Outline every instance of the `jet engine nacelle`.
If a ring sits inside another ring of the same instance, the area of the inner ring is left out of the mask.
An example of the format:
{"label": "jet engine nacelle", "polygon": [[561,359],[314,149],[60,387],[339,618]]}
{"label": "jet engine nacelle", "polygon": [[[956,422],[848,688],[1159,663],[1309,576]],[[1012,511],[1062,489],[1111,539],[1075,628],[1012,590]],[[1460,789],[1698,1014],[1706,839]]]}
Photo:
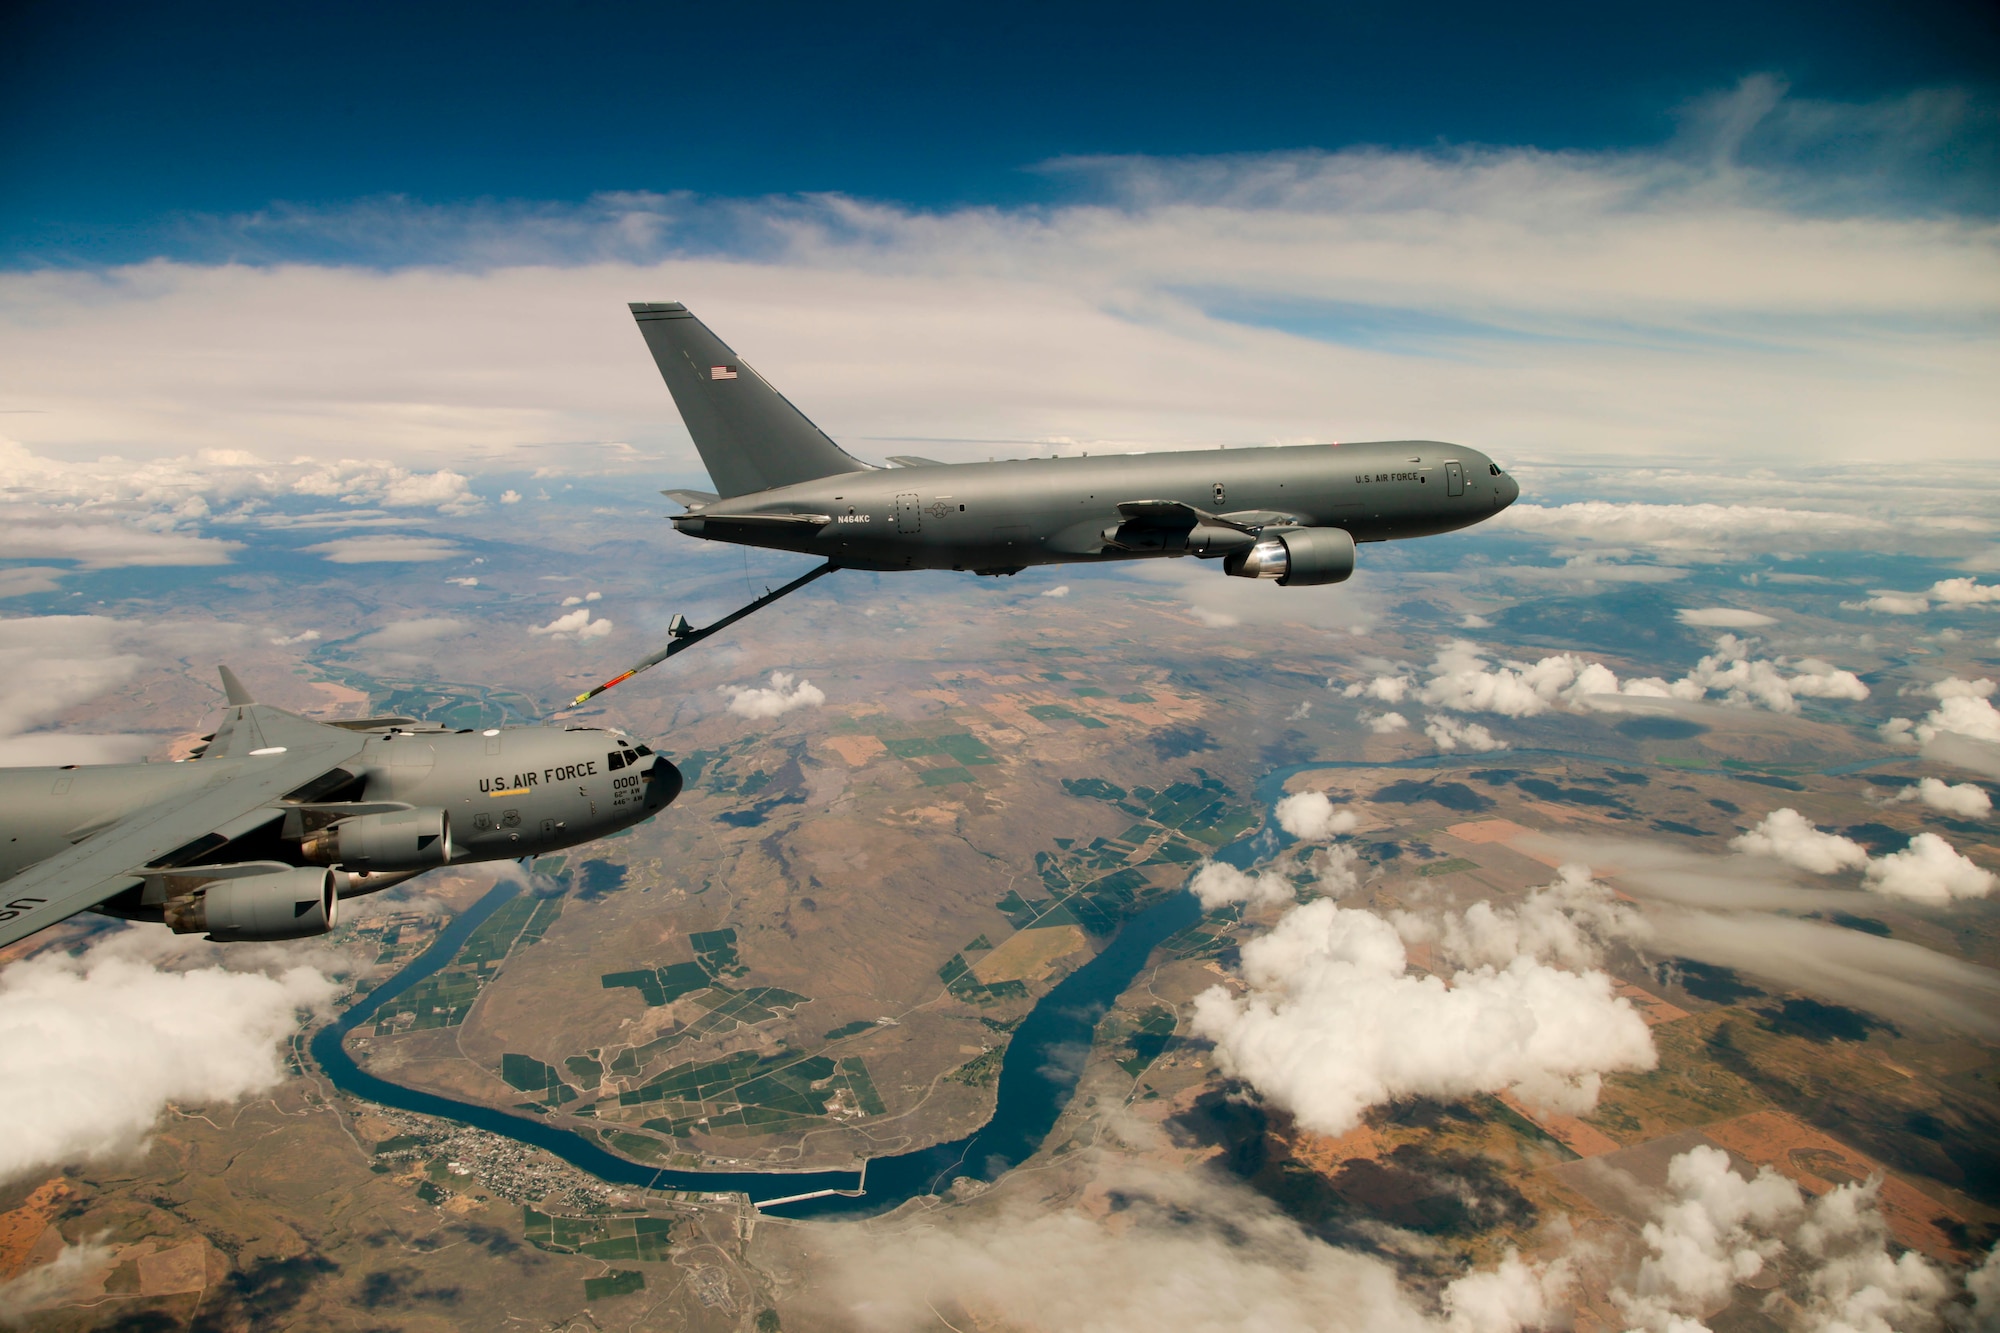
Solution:
{"label": "jet engine nacelle", "polygon": [[213,940],[231,942],[283,940],[321,935],[334,927],[338,912],[340,873],[322,867],[305,867],[214,880],[190,894],[168,901],[164,920],[177,933],[208,933]]}
{"label": "jet engine nacelle", "polygon": [[321,865],[338,865],[351,870],[383,871],[419,871],[447,864],[453,855],[448,814],[440,808],[423,808],[357,816],[340,821],[307,837],[300,846],[303,858]]}
{"label": "jet engine nacelle", "polygon": [[1280,530],[1261,539],[1249,550],[1230,554],[1224,561],[1225,573],[1235,577],[1276,579],[1281,586],[1305,586],[1338,583],[1350,577],[1356,564],[1356,545],[1350,533],[1340,528],[1311,527]]}

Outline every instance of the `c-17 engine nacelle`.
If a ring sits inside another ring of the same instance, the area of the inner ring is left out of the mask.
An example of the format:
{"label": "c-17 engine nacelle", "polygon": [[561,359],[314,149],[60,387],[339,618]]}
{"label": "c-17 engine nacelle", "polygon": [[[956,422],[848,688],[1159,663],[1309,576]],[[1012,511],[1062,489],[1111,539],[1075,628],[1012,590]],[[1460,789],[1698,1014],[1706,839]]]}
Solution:
{"label": "c-17 engine nacelle", "polygon": [[[231,942],[284,940],[325,934],[337,923],[340,873],[326,868],[304,866],[215,879],[191,892],[168,900],[163,919],[177,933],[208,933],[213,940]],[[198,868],[184,873],[199,876]]]}
{"label": "c-17 engine nacelle", "polygon": [[300,852],[306,860],[323,865],[337,865],[347,869],[377,872],[420,871],[448,864],[453,854],[448,813],[440,808],[422,808],[356,816],[338,822],[303,839]]}
{"label": "c-17 engine nacelle", "polygon": [[1341,528],[1306,527],[1277,530],[1247,550],[1226,555],[1223,570],[1231,576],[1277,580],[1281,586],[1308,586],[1343,582],[1353,573],[1356,561],[1356,543],[1349,532]]}

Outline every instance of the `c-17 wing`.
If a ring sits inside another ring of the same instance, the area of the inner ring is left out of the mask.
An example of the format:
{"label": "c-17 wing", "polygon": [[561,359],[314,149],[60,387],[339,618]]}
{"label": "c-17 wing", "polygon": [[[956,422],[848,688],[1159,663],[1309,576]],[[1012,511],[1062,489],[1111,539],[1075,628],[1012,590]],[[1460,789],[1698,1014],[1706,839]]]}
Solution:
{"label": "c-17 wing", "polygon": [[92,907],[143,881],[143,870],[163,857],[280,798],[361,753],[369,737],[314,723],[267,706],[239,705],[217,732],[227,752],[191,762],[197,773],[213,767],[213,776],[204,784],[134,812],[65,851],[41,861],[0,884],[0,948]]}

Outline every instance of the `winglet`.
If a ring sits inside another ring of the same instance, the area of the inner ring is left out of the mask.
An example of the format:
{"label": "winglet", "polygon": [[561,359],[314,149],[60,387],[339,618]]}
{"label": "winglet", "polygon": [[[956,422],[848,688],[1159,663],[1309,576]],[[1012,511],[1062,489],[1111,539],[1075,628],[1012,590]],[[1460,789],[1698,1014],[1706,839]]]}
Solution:
{"label": "winglet", "polygon": [[238,679],[228,666],[222,665],[218,669],[227,700],[230,705],[248,705],[254,702],[249,692]]}

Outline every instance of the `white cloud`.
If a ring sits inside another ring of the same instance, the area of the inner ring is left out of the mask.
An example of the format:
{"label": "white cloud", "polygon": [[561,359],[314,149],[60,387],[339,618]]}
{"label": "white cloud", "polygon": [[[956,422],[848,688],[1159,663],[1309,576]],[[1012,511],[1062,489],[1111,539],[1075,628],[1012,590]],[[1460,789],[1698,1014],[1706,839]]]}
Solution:
{"label": "white cloud", "polygon": [[1795,809],[1780,808],[1773,811],[1752,829],[1732,839],[1729,846],[1748,854],[1768,856],[1817,874],[1833,874],[1844,869],[1859,869],[1868,865],[1868,852],[1858,843],[1845,837],[1820,831]]}
{"label": "white cloud", "polygon": [[[1985,219],[1918,210],[1848,213],[1797,197],[1793,183],[1715,155],[1471,149],[1432,152],[1344,151],[1066,163],[1073,203],[911,210],[826,195],[765,202],[624,194],[564,205],[439,207],[375,202],[331,213],[298,210],[225,224],[221,250],[269,252],[274,236],[394,238],[355,266],[153,263],[100,272],[49,267],[0,277],[0,357],[39,411],[13,428],[36,448],[74,452],[137,439],[169,451],[215,443],[332,457],[362,438],[391,458],[475,459],[557,440],[672,442],[671,467],[694,466],[684,439],[661,428],[663,389],[632,348],[622,300],[668,284],[840,439],[989,437],[1176,445],[1241,440],[1398,438],[1419,401],[1430,433],[1572,456],[1614,439],[1633,451],[1875,456],[1892,428],[1915,449],[1974,457],[1990,452],[1993,232]],[[1391,342],[1367,332],[1383,314],[1437,329]],[[683,242],[720,235],[740,238],[732,253]],[[1785,541],[1811,541],[1825,530],[1802,523]]]}
{"label": "white cloud", "polygon": [[1967,819],[1982,818],[1991,813],[1993,807],[1990,796],[1983,788],[1973,783],[1949,784],[1935,777],[1923,777],[1916,786],[1903,789],[1897,798],[1900,802],[1918,800],[1932,808]]}
{"label": "white cloud", "polygon": [[1508,748],[1507,742],[1497,739],[1483,724],[1464,722],[1446,715],[1432,715],[1425,719],[1424,733],[1442,751],[1455,751],[1461,747],[1474,752],[1489,752]]}
{"label": "white cloud", "polygon": [[0,1284],[0,1325],[15,1326],[32,1313],[74,1304],[84,1304],[101,1297],[103,1273],[112,1266],[116,1253],[114,1247],[95,1238],[77,1244],[63,1243],[59,1252],[49,1261],[31,1266]]}
{"label": "white cloud", "polygon": [[1567,863],[1559,868],[1557,881],[1534,890],[1518,905],[1496,907],[1482,899],[1461,912],[1432,915],[1399,911],[1390,915],[1400,935],[1409,943],[1434,942],[1445,960],[1460,967],[1504,967],[1521,958],[1582,971],[1600,962],[1603,945],[1611,941],[1644,939],[1650,929],[1634,909],[1618,903],[1607,888],[1592,878],[1588,866]]}
{"label": "white cloud", "polygon": [[1408,720],[1400,713],[1390,711],[1377,715],[1362,714],[1361,719],[1375,735],[1387,734],[1408,729],[1409,725]]}
{"label": "white cloud", "polygon": [[440,640],[465,633],[470,627],[469,622],[450,617],[428,617],[392,622],[358,638],[349,647],[351,651],[366,653],[404,653],[412,649],[423,650]]}
{"label": "white cloud", "polygon": [[1918,723],[1905,718],[1892,718],[1881,727],[1885,739],[1894,742],[1914,740],[1929,743],[1945,732],[1979,741],[2000,743],[2000,713],[1990,701],[1996,684],[1990,679],[1968,680],[1956,677],[1949,677],[1930,686],[1930,692],[1940,703]]}
{"label": "white cloud", "polygon": [[[1749,854],[1768,856],[1817,874],[1833,874],[1842,870],[1863,869],[1863,886],[1880,894],[1933,903],[1984,896],[1996,885],[1996,876],[1967,859],[1935,833],[1918,833],[1904,850],[1871,859],[1865,848],[1853,840],[1819,830],[1794,809],[1780,807],[1747,832],[1731,840],[1731,847]],[[1934,779],[1925,779],[1949,800],[1955,790]],[[1984,800],[1985,792],[1968,784],[1968,789]]]}
{"label": "white cloud", "polygon": [[321,637],[320,632],[315,629],[308,629],[297,634],[286,636],[273,637],[268,641],[275,646],[291,646],[318,641]]}
{"label": "white cloud", "polygon": [[[1457,639],[1442,644],[1421,685],[1411,676],[1381,674],[1364,683],[1351,684],[1341,691],[1344,697],[1377,699],[1394,704],[1408,697],[1427,704],[1462,712],[1489,712],[1515,718],[1536,716],[1558,706],[1578,707],[1588,697],[1622,693],[1635,696],[1700,698],[1706,690],[1691,679],[1671,686],[1654,678],[1622,682],[1609,668],[1574,653],[1556,654],[1533,662],[1490,663],[1469,640]],[[1454,722],[1432,718],[1442,736],[1441,749],[1468,743],[1470,748],[1495,748],[1468,741]],[[1704,659],[1703,669],[1713,665],[1713,659]],[[1724,635],[1723,643],[1736,642]]]}
{"label": "white cloud", "polygon": [[1732,629],[1761,627],[1776,623],[1773,617],[1757,612],[1739,608],[1710,607],[1706,608],[1684,608],[1677,611],[1677,616],[1682,623],[1697,627]]}
{"label": "white cloud", "polygon": [[0,1085],[36,1089],[36,1096],[9,1098],[0,1113],[0,1179],[83,1159],[111,1159],[136,1150],[167,1102],[221,1103],[274,1086],[285,1077],[281,1043],[296,1029],[298,1009],[326,1005],[338,991],[334,983],[310,966],[291,966],[269,975],[210,966],[181,971],[164,970],[141,950],[192,950],[167,937],[140,941],[130,932],[94,946],[77,958],[52,951],[8,966],[0,974]]}
{"label": "white cloud", "polygon": [[[589,608],[580,608],[567,614],[558,617],[547,625],[529,628],[530,635],[563,638],[573,638],[578,641],[585,641],[606,636],[612,632],[615,623],[607,619],[593,620]],[[565,606],[574,603],[577,599],[565,599]]]}
{"label": "white cloud", "polygon": [[1285,796],[1276,803],[1274,814],[1281,828],[1295,838],[1309,842],[1329,842],[1339,836],[1351,833],[1358,826],[1358,819],[1350,809],[1336,808],[1325,792],[1305,791]]}
{"label": "white cloud", "polygon": [[1878,592],[1862,602],[1841,604],[1848,609],[1864,609],[1892,615],[1917,615],[1929,611],[1929,601],[1922,594],[1903,594],[1891,592]]}
{"label": "white cloud", "polygon": [[446,539],[412,536],[368,535],[336,539],[302,548],[305,552],[320,555],[329,562],[340,564],[385,563],[421,563],[450,559],[462,553],[459,547]]}
{"label": "white cloud", "polygon": [[1984,897],[1991,892],[2000,878],[1969,860],[1936,834],[1924,832],[1917,834],[1903,851],[1888,854],[1869,863],[1864,878],[1864,887],[1881,894],[1935,904],[1946,903],[1956,899]]}
{"label": "white cloud", "polygon": [[1782,1295],[1804,1318],[1800,1326],[1832,1333],[1874,1333],[1938,1327],[1953,1288],[1945,1275],[1913,1250],[1892,1257],[1878,1202],[1880,1179],[1842,1185],[1809,1201],[1793,1183],[1765,1166],[1750,1180],[1736,1174],[1722,1149],[1700,1144],[1674,1157],[1668,1165],[1666,1192],[1641,1232],[1648,1251],[1631,1283],[1611,1293],[1635,1329],[1655,1333],[1690,1333],[1706,1326],[1698,1321],[1746,1284],[1774,1270]]}
{"label": "white cloud", "polygon": [[1888,590],[1875,590],[1870,598],[1862,602],[1841,604],[1849,609],[1868,609],[1888,614],[1907,615],[1923,614],[1931,609],[1933,601],[1941,607],[1958,608],[2000,603],[2000,585],[1982,585],[1969,576],[1936,581],[1926,592],[1905,593]]}
{"label": "white cloud", "polygon": [[1601,972],[1575,973],[1517,956],[1508,966],[1461,969],[1449,980],[1409,975],[1398,929],[1380,917],[1323,899],[1289,910],[1273,929],[1242,946],[1242,972],[1250,991],[1239,1000],[1220,986],[1204,991],[1195,1001],[1193,1031],[1215,1042],[1218,1068],[1244,1080],[1316,1132],[1339,1135],[1354,1126],[1368,1107],[1410,1096],[1456,1097],[1511,1089],[1537,1105],[1579,1113],[1594,1105],[1603,1072],[1652,1068],[1656,1057],[1644,1023]]}
{"label": "white cloud", "polygon": [[1092,1194],[1113,1193],[1120,1205],[1110,1212],[998,1199],[996,1208],[942,1209],[922,1226],[888,1231],[857,1227],[822,1227],[804,1241],[824,1267],[800,1292],[812,1325],[894,1333],[946,1327],[1120,1333],[1126,1330],[1283,1333],[1513,1333],[1546,1326],[1571,1278],[1567,1263],[1534,1264],[1509,1251],[1495,1268],[1466,1273],[1444,1286],[1436,1314],[1398,1281],[1394,1267],[1380,1259],[1337,1248],[1310,1235],[1260,1196],[1221,1177],[1114,1164],[1092,1182]]}
{"label": "white cloud", "polygon": [[1462,616],[1457,623],[1460,628],[1469,629],[1477,629],[1490,628],[1493,622],[1475,613],[1468,612]]}
{"label": "white cloud", "polygon": [[0,737],[13,736],[53,722],[73,707],[99,697],[128,681],[144,663],[144,657],[133,652],[133,627],[116,619],[96,616],[50,616],[0,620]]}
{"label": "white cloud", "polygon": [[1981,585],[1968,576],[1938,581],[1929,591],[1929,598],[1947,606],[1991,605],[2000,602],[2000,585]]}
{"label": "white cloud", "polygon": [[467,478],[449,470],[422,472],[385,460],[300,457],[278,462],[241,449],[204,448],[182,456],[133,459],[109,456],[89,460],[39,453],[21,442],[0,438],[0,471],[8,476],[11,495],[55,513],[103,514],[128,521],[134,513],[146,516],[146,522],[203,520],[224,508],[290,497],[332,498],[348,506],[373,505],[388,508],[429,508],[451,516],[475,512],[483,503],[468,490]]}
{"label": "white cloud", "polygon": [[479,586],[480,580],[476,577],[468,576],[448,578],[444,581],[448,584],[469,588]]}
{"label": "white cloud", "polygon": [[1066,584],[1061,584],[1043,591],[1039,596],[1051,598],[1060,598],[1067,597],[1070,593],[1070,587]]}
{"label": "white cloud", "polygon": [[1292,902],[1295,897],[1295,887],[1285,875],[1274,870],[1248,873],[1224,862],[1210,860],[1203,863],[1189,882],[1189,891],[1195,894],[1205,910],[1212,910],[1233,903],[1243,903],[1256,907]]}
{"label": "white cloud", "polygon": [[[211,566],[228,564],[243,544],[174,530],[171,521],[151,521],[149,515],[59,512],[28,504],[0,504],[0,559],[70,559],[87,569],[128,567]],[[6,465],[5,450],[0,448],[0,469]]]}
{"label": "white cloud", "polygon": [[1554,539],[1603,541],[1616,544],[1671,550],[1749,549],[1770,546],[1839,546],[1850,542],[1855,534],[1882,531],[1890,526],[1885,521],[1859,514],[1750,505],[1662,504],[1594,500],[1551,506],[1517,503],[1490,522]]}
{"label": "white cloud", "polygon": [[1212,609],[1196,604],[1188,608],[1193,617],[1207,628],[1228,628],[1241,624],[1240,618],[1232,614]]}
{"label": "white cloud", "polygon": [[519,504],[523,496],[517,491],[507,488],[500,497],[500,503],[507,505]]}
{"label": "white cloud", "polygon": [[821,706],[825,701],[825,693],[807,681],[788,672],[773,671],[768,688],[726,685],[719,688],[730,697],[729,711],[743,717],[758,719],[774,718],[800,708]]}

